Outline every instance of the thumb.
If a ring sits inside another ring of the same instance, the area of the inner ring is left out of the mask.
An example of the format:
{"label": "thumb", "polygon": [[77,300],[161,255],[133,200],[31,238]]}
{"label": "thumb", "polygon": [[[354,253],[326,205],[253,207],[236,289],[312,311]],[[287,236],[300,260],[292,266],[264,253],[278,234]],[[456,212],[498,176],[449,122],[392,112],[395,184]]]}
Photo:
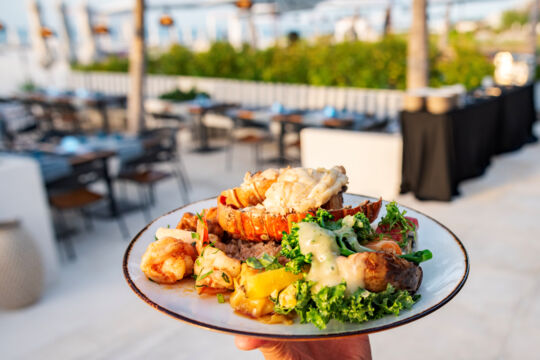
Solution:
{"label": "thumb", "polygon": [[241,350],[248,351],[256,349],[269,343],[269,341],[262,339],[252,337],[240,336],[236,336],[235,339],[235,344],[237,348]]}
{"label": "thumb", "polygon": [[241,336],[235,336],[235,342],[236,346],[241,350],[248,351],[256,349],[259,349],[267,360],[284,359],[291,359],[291,355],[290,349],[286,346],[284,342],[268,340],[256,338]]}

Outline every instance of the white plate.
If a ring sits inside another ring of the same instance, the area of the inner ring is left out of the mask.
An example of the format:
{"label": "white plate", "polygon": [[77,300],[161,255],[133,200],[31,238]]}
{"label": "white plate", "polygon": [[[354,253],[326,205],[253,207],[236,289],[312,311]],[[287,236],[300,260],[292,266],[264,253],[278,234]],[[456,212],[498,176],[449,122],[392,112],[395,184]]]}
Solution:
{"label": "white plate", "polygon": [[[175,226],[184,212],[200,212],[204,209],[216,206],[216,198],[193,203],[172,211],[156,219],[137,234],[128,247],[124,256],[123,269],[127,282],[138,296],[154,308],[177,319],[212,330],[228,333],[270,338],[299,339],[310,339],[338,337],[376,332],[409,323],[433,312],[448,302],[460,291],[468,276],[469,266],[467,254],[463,245],[451,231],[435,220],[417,211],[401,206],[400,207],[407,210],[407,215],[417,218],[419,222],[417,249],[431,249],[434,258],[422,264],[423,272],[423,280],[418,292],[422,297],[410,310],[402,311],[399,316],[390,315],[380,319],[359,324],[349,323],[341,323],[333,319],[323,331],[310,324],[300,324],[297,319],[293,325],[276,325],[264,324],[235,314],[228,303],[219,304],[216,297],[200,297],[196,294],[192,280],[169,286],[159,285],[147,279],[140,269],[140,260],[148,245],[153,242],[156,230],[160,227]],[[345,193],[344,199],[345,205],[356,205],[365,199],[375,199]],[[379,218],[386,213],[384,205],[379,213]]]}

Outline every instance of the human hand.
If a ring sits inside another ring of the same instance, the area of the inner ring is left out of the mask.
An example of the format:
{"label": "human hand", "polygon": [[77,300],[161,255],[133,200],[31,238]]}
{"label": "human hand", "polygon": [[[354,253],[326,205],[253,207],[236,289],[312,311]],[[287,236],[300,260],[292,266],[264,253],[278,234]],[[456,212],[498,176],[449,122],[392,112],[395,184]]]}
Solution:
{"label": "human hand", "polygon": [[368,335],[360,335],[338,339],[334,339],[314,341],[283,341],[269,340],[239,336],[235,336],[235,343],[238,348],[245,351],[259,349],[267,360],[302,360],[306,359],[313,360],[325,359],[323,360],[338,358],[341,360],[371,360],[371,350]]}

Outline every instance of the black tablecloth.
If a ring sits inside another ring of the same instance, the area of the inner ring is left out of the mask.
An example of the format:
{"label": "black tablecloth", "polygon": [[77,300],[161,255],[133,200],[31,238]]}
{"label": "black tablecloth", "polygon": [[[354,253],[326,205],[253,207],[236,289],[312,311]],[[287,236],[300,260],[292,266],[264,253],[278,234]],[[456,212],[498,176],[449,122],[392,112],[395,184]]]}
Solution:
{"label": "black tablecloth", "polygon": [[535,113],[533,101],[533,85],[507,90],[501,96],[477,102],[464,108],[438,115],[425,112],[401,112],[401,118],[403,141],[403,157],[401,193],[413,191],[418,199],[449,201],[458,193],[458,186],[460,181],[480,175],[484,172],[494,154],[518,149],[532,138],[532,125],[535,119]]}
{"label": "black tablecloth", "polygon": [[534,105],[534,88],[532,84],[524,87],[519,87],[508,90],[500,97],[501,103],[501,109],[499,119],[499,133],[496,152],[501,153],[517,150],[522,147],[525,143],[534,139],[532,132],[532,126],[536,119],[536,113]]}

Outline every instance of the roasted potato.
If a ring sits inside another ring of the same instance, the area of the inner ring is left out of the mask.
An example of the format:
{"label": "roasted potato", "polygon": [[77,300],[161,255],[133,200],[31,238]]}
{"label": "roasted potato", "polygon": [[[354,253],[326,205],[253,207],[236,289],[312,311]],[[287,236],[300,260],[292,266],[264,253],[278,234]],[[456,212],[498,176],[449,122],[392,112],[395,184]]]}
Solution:
{"label": "roasted potato", "polygon": [[423,274],[421,267],[411,262],[388,253],[380,252],[374,252],[366,254],[365,264],[364,279],[366,289],[373,292],[379,292],[384,291],[389,283],[397,289],[406,290],[413,293],[417,291],[421,283]]}

